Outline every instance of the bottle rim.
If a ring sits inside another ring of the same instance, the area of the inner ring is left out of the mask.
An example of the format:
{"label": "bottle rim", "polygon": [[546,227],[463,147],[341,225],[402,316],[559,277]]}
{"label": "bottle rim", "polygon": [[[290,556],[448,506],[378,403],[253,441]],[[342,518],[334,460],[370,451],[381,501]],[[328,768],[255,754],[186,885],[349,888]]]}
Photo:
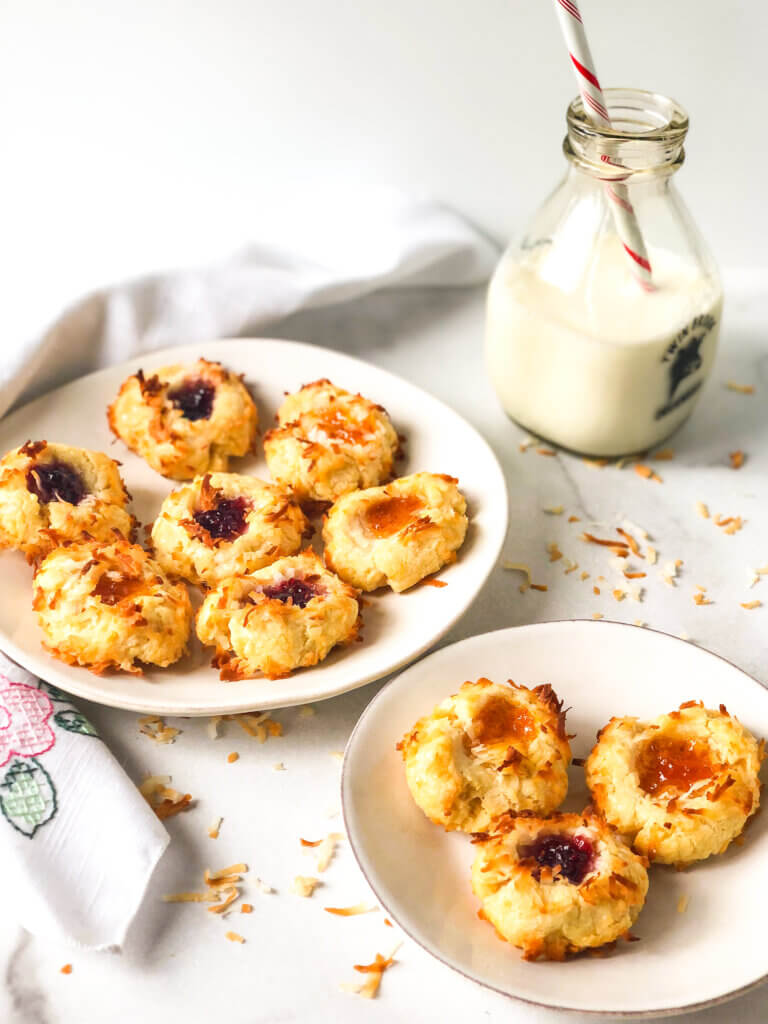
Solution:
{"label": "bottle rim", "polygon": [[612,124],[605,126],[593,122],[588,118],[581,95],[568,105],[566,116],[568,132],[564,144],[565,155],[581,169],[593,172],[599,168],[601,177],[618,178],[638,174],[671,173],[682,164],[684,157],[683,145],[689,126],[689,118],[686,111],[676,100],[652,91],[626,88],[610,88],[602,91]]}

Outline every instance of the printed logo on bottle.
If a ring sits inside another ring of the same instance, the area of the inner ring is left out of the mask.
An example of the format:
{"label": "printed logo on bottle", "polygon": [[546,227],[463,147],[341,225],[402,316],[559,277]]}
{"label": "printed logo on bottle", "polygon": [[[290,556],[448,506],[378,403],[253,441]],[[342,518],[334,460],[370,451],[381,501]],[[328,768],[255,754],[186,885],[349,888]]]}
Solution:
{"label": "printed logo on bottle", "polygon": [[702,379],[687,384],[683,384],[701,369],[703,362],[701,351],[702,345],[716,323],[716,319],[707,313],[696,317],[679,332],[667,348],[662,358],[662,363],[668,365],[668,388],[667,401],[655,412],[655,419],[659,420],[691,399],[702,386]]}

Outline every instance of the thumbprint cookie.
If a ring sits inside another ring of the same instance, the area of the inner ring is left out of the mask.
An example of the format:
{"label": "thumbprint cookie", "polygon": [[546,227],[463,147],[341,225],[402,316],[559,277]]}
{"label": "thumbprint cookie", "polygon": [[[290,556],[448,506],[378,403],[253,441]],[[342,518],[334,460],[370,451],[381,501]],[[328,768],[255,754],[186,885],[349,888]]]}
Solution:
{"label": "thumbprint cookie", "polygon": [[532,811],[545,815],[556,809],[566,797],[568,785],[567,769],[571,755],[561,703],[548,684],[531,689],[510,682],[498,685],[485,678],[464,683],[456,694],[439,703],[432,713],[419,720],[399,744],[405,765],[406,780],[414,801],[431,821],[449,830],[475,832],[488,830],[496,819],[508,811]]}
{"label": "thumbprint cookie", "polygon": [[167,574],[180,576],[196,584],[214,585],[226,579],[262,568],[280,557],[297,553],[312,531],[304,514],[282,487],[243,475],[219,473],[204,475],[172,492],[164,501],[150,534],[156,559]]}
{"label": "thumbprint cookie", "polygon": [[422,472],[395,480],[384,486],[354,492],[341,497],[330,510],[323,527],[326,564],[343,579],[360,590],[369,591],[387,585],[398,593],[407,589],[454,560],[467,532],[466,503],[453,477]]}
{"label": "thumbprint cookie", "polygon": [[149,378],[140,370],[125,380],[116,398],[108,410],[108,421],[113,433],[158,472],[172,479],[187,480],[205,472],[227,471],[229,456],[242,456],[253,450],[258,421],[257,409],[242,380],[218,363],[200,359],[192,365],[175,365],[157,369]]}
{"label": "thumbprint cookie", "polygon": [[264,445],[266,457],[272,478],[290,488],[301,502],[331,502],[351,491],[380,484],[389,478],[399,445],[397,434],[385,410],[368,399],[335,386],[329,380],[320,380],[305,386],[285,399],[277,413],[278,426],[266,433]]}
{"label": "thumbprint cookie", "polygon": [[140,663],[167,666],[178,660],[185,652],[192,619],[191,603],[185,585],[171,582],[152,558],[140,547],[118,539],[110,543],[87,540],[69,543],[50,552],[35,572],[33,605],[45,637],[44,645],[54,656],[67,663],[84,666],[97,673],[117,669],[140,674]]}
{"label": "thumbprint cookie", "polygon": [[220,669],[221,679],[250,679],[260,673],[270,678],[284,677],[295,669],[315,665],[326,657],[334,646],[351,642],[358,633],[360,612],[357,592],[327,570],[313,551],[307,550],[298,555],[279,559],[266,568],[224,581],[208,593],[197,615],[197,633],[202,643],[216,648],[213,664]]}
{"label": "thumbprint cookie", "polygon": [[598,733],[598,741],[586,762],[586,777],[594,803],[608,822],[631,841],[635,849],[653,861],[684,866],[724,851],[742,831],[749,817],[758,810],[760,795],[759,769],[763,756],[763,742],[758,743],[748,730],[721,705],[719,710],[706,709],[700,702],[688,702],[676,710],[647,723],[631,717],[614,718]]}
{"label": "thumbprint cookie", "polygon": [[74,540],[86,534],[103,541],[114,539],[115,531],[126,538],[132,538],[136,521],[126,509],[130,497],[120,476],[117,463],[105,454],[43,441],[29,442],[5,455],[0,462],[0,547],[20,549],[31,561],[67,540]]}
{"label": "thumbprint cookie", "polygon": [[598,815],[586,813],[582,814],[557,813],[548,818],[511,814],[498,823],[495,834],[475,838],[478,849],[472,868],[472,889],[483,905],[479,915],[491,923],[501,938],[522,950],[525,959],[563,960],[567,955],[610,943],[628,934],[644,904],[649,884],[645,859],[632,851]]}

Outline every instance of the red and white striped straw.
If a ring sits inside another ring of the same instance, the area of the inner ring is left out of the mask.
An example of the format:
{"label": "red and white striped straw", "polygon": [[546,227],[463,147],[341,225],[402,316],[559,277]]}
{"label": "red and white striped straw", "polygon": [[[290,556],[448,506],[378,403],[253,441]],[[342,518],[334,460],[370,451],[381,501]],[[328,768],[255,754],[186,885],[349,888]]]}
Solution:
{"label": "red and white striped straw", "polygon": [[[554,0],[555,8],[576,77],[585,112],[590,120],[597,125],[610,128],[611,121],[595,68],[580,12],[576,0]],[[654,290],[650,261],[626,185],[621,183],[621,178],[614,177],[605,187],[613,214],[617,232],[625,250],[632,262],[632,268],[636,278],[645,290]],[[603,161],[618,166],[606,156],[602,156]]]}

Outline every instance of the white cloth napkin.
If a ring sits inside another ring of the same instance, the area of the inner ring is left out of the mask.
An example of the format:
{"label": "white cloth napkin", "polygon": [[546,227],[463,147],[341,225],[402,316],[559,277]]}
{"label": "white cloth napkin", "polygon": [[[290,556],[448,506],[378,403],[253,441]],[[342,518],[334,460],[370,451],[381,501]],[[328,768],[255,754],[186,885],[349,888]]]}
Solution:
{"label": "white cloth napkin", "polygon": [[[0,317],[0,415],[19,402],[90,371],[160,347],[227,336],[264,333],[265,326],[297,310],[343,302],[383,287],[471,285],[488,278],[498,254],[494,246],[458,215],[437,203],[408,197],[391,190],[367,190],[357,195],[276,203],[271,217],[263,217],[249,242],[234,243],[201,228],[203,217],[161,241],[149,231],[97,247],[81,236],[76,243],[55,237],[29,255],[15,250],[15,260],[36,272],[14,276],[19,286],[5,292]],[[140,903],[150,877],[169,840],[166,831],[88,723],[58,690],[42,683],[0,654],[0,861],[5,865],[6,896],[20,923],[35,934],[94,948],[119,948]],[[154,266],[176,268],[139,277],[137,273]]]}
{"label": "white cloth napkin", "polygon": [[[25,285],[7,291],[0,314],[4,343],[0,345],[0,416],[13,405],[85,373],[161,347],[241,335],[264,334],[266,326],[295,311],[346,301],[377,289],[405,286],[455,286],[476,284],[488,278],[499,255],[495,245],[455,212],[435,201],[413,198],[392,189],[365,189],[354,195],[283,199],[251,229],[258,241],[238,240],[238,231],[201,232],[209,237],[208,263],[201,262],[203,244],[179,228],[178,243],[167,240],[161,246],[150,231],[144,246],[134,241],[123,254],[118,240],[110,249],[91,252],[85,240],[61,258],[30,295]],[[175,269],[137,276],[138,268],[171,266]]]}
{"label": "white cloth napkin", "polygon": [[168,833],[87,720],[58,689],[40,681],[0,653],[0,860],[4,867],[6,907],[27,930],[39,936],[96,949],[118,949],[141,902],[150,876],[169,842]]}

